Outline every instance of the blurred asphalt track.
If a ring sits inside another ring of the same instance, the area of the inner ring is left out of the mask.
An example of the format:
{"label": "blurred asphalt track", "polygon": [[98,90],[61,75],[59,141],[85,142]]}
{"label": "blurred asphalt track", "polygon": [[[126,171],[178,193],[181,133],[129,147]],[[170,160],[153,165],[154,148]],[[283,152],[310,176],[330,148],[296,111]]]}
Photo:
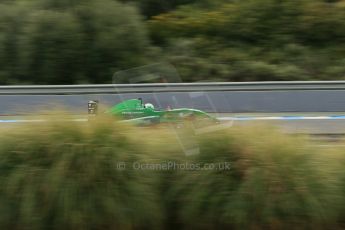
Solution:
{"label": "blurred asphalt track", "polygon": [[[283,131],[288,133],[313,134],[338,134],[345,134],[345,111],[344,114],[337,113],[332,115],[332,114],[321,113],[313,114],[302,114],[298,113],[278,114],[215,114],[224,124],[231,122],[233,126],[263,124],[267,124],[280,127]],[[0,116],[0,124],[5,125],[19,124],[31,122],[45,122],[41,118],[37,118],[33,116]],[[70,121],[85,122],[88,120],[86,115],[72,115],[67,120],[65,117],[65,121]]]}
{"label": "blurred asphalt track", "polygon": [[285,90],[281,91],[230,91],[204,92],[148,93],[108,94],[78,95],[0,95],[0,115],[8,115],[19,114],[43,110],[49,110],[53,107],[59,106],[71,110],[81,112],[86,110],[88,100],[99,100],[100,103],[108,106],[113,105],[127,99],[142,98],[146,102],[153,103],[156,107],[164,109],[169,106],[173,108],[196,108],[207,112],[230,113],[292,113],[296,112],[303,113],[310,113],[327,112],[332,115],[335,112],[345,112],[345,90]]}
{"label": "blurred asphalt track", "polygon": [[216,112],[218,117],[224,120],[233,120],[233,125],[267,123],[281,127],[287,132],[298,133],[327,134],[345,134],[345,90],[310,90],[308,91],[298,90],[292,91],[253,91],[247,92],[243,91],[233,92],[192,92],[172,93],[110,94],[78,95],[4,95],[0,96],[0,123],[17,123],[29,118],[23,115],[42,113],[58,108],[59,109],[63,108],[76,114],[76,119],[83,119],[87,111],[87,102],[90,100],[99,100],[101,108],[103,109],[127,99],[142,98],[146,102],[153,103],[157,108],[164,109],[169,106],[173,108],[180,108],[184,107],[200,109],[209,112]]}

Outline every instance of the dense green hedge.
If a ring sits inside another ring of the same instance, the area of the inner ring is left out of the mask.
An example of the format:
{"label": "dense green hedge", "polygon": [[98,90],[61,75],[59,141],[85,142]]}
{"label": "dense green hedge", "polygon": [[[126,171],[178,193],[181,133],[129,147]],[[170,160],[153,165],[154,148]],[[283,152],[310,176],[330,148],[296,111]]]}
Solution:
{"label": "dense green hedge", "polygon": [[[179,142],[193,140],[190,130],[175,130],[168,126],[143,128],[131,127],[107,118],[86,123],[60,122],[39,123],[34,125],[20,125],[4,130],[0,137],[0,229],[149,229],[153,228],[214,229],[222,228],[241,229],[340,229],[344,227],[345,183],[343,167],[345,160],[342,148],[320,149],[312,145],[301,137],[291,137],[269,127],[234,127],[228,130],[217,131],[196,136],[194,140],[200,151],[198,155],[186,156],[180,147]],[[159,165],[168,163],[198,165],[197,171],[184,168],[139,169],[134,167],[134,163]],[[123,169],[118,167],[118,162],[125,162],[127,167]],[[217,167],[213,169],[205,168],[212,163]],[[230,168],[222,166],[223,162],[229,164]]]}

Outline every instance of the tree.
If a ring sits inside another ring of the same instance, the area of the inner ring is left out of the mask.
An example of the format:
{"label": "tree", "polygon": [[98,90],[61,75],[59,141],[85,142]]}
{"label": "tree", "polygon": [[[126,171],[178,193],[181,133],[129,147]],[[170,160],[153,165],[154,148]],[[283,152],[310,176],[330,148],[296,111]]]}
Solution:
{"label": "tree", "polygon": [[143,64],[150,49],[146,31],[139,14],[134,7],[111,0],[62,1],[50,0],[40,0],[29,3],[28,1],[20,0],[11,3],[2,4],[0,18],[0,51],[0,66],[1,64],[0,79],[1,83],[30,82],[38,84],[71,84],[81,82],[103,83],[111,81],[113,72],[120,69],[125,69]]}

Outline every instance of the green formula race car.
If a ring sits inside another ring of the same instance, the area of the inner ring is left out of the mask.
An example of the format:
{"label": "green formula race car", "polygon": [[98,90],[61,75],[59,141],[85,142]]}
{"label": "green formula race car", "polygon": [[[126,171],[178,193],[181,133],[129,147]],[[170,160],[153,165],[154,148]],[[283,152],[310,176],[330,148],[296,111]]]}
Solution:
{"label": "green formula race car", "polygon": [[[144,104],[141,98],[137,99],[132,99],[124,101],[108,109],[105,113],[113,115],[118,117],[123,120],[127,122],[131,122],[139,125],[165,123],[178,123],[182,121],[189,120],[196,121],[219,122],[216,118],[200,110],[195,109],[183,108],[162,110],[156,110],[153,104],[149,103]],[[89,114],[97,114],[97,101],[90,101],[88,106],[89,110]]]}

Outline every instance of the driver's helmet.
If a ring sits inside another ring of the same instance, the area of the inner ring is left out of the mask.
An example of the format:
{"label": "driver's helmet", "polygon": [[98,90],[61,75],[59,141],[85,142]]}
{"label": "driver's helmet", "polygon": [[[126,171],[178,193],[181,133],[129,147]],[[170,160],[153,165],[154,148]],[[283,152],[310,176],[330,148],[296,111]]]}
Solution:
{"label": "driver's helmet", "polygon": [[145,108],[148,108],[153,110],[154,109],[154,105],[150,103],[146,103],[145,106]]}

